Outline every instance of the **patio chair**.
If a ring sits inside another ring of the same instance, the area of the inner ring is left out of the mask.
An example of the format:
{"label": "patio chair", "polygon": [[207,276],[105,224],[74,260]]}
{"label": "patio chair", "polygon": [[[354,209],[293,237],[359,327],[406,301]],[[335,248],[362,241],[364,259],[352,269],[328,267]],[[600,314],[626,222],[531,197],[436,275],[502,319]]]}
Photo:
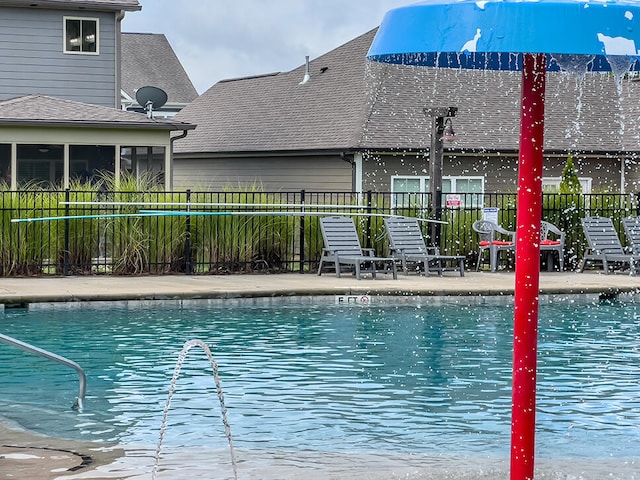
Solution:
{"label": "patio chair", "polygon": [[640,266],[640,255],[633,255],[625,252],[620,241],[611,219],[606,217],[586,217],[581,220],[582,226],[588,245],[578,268],[578,272],[582,272],[588,262],[601,262],[605,274],[609,274],[611,270],[612,264],[629,264],[631,275],[636,275]]}
{"label": "patio chair", "polygon": [[417,219],[405,217],[387,217],[384,221],[390,246],[390,255],[400,260],[404,273],[408,276],[408,262],[414,262],[423,265],[424,271],[428,277],[432,266],[440,276],[447,267],[447,263],[454,264],[453,270],[459,270],[460,276],[464,276],[464,256],[456,256],[440,255],[438,247],[427,247]]}
{"label": "patio chair", "polygon": [[[496,272],[498,268],[501,252],[510,251],[515,251],[515,232],[509,231],[497,224],[487,220],[478,220],[473,223],[472,228],[478,234],[480,239],[479,244],[479,252],[476,270],[480,269],[480,263],[484,260],[485,252],[489,252],[489,260],[491,272]],[[502,239],[507,237],[507,241]]]}
{"label": "patio chair", "polygon": [[622,220],[622,222],[628,244],[631,249],[631,253],[634,255],[640,255],[640,217],[627,217]]}
{"label": "patio chair", "polygon": [[556,252],[558,256],[559,270],[564,271],[564,259],[565,233],[549,222],[541,221],[541,236],[540,249],[541,255],[546,253],[547,257],[547,271],[553,271],[553,253]]}
{"label": "patio chair", "polygon": [[320,217],[320,225],[325,247],[323,248],[317,275],[321,275],[324,264],[333,264],[337,277],[341,276],[341,265],[348,265],[354,267],[356,279],[360,279],[363,268],[371,273],[373,278],[377,277],[376,263],[383,263],[392,270],[393,278],[397,280],[397,267],[395,258],[376,257],[372,249],[362,249],[361,244],[352,218],[341,216]]}

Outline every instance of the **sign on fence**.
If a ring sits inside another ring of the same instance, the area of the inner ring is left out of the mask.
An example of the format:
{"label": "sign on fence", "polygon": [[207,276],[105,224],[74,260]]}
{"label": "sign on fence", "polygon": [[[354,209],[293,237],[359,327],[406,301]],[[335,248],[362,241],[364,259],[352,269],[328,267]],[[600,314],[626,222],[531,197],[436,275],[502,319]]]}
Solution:
{"label": "sign on fence", "polygon": [[446,207],[451,208],[460,208],[461,206],[461,196],[458,194],[447,194],[446,197],[445,203]]}
{"label": "sign on fence", "polygon": [[483,213],[483,220],[491,221],[492,222],[498,224],[498,216],[499,208],[497,207],[486,207],[482,209]]}

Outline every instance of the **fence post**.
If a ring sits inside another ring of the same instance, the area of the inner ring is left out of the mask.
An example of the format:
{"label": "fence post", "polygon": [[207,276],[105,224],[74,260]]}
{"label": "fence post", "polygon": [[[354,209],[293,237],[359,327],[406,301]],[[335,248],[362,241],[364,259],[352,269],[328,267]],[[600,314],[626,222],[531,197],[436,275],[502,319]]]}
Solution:
{"label": "fence post", "polygon": [[[191,219],[190,215],[186,215],[185,228],[186,229],[185,236],[185,275],[192,275],[191,256]],[[187,188],[186,193],[186,202],[187,204],[186,209],[188,213],[190,210],[191,190]]]}
{"label": "fence post", "polygon": [[[299,273],[302,274],[304,273],[304,267],[305,257],[304,253],[305,239],[305,216],[301,214],[300,218],[299,235]],[[305,210],[304,206],[305,202],[305,191],[303,188],[300,192],[301,198],[300,202],[302,206],[301,209],[303,213]]]}
{"label": "fence post", "polygon": [[70,212],[69,204],[70,198],[70,190],[68,187],[65,191],[65,216],[64,239],[63,262],[63,275],[68,277],[69,273],[69,250],[70,222],[69,218]]}

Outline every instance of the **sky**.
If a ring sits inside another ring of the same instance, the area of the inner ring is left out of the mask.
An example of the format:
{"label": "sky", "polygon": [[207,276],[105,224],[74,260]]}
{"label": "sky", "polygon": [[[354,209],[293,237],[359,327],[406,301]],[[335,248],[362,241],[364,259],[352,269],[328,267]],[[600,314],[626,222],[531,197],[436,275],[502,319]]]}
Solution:
{"label": "sky", "polygon": [[139,0],[143,10],[136,12],[127,12],[122,24],[122,32],[145,33],[161,33],[165,35],[198,92],[202,94],[219,80],[291,70],[305,64],[305,54],[313,59],[336,48],[379,25],[388,9],[415,3],[415,0],[153,0]]}

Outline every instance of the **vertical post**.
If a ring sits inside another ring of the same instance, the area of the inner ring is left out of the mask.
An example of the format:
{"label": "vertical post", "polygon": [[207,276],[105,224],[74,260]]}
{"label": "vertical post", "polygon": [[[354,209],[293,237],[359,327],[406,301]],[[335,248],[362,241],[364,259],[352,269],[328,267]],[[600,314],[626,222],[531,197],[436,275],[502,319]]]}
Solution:
{"label": "vertical post", "polygon": [[70,198],[70,192],[69,188],[65,188],[65,211],[64,232],[64,239],[63,262],[63,276],[69,276],[69,267],[70,231],[70,222],[69,218],[70,212],[69,204]]}
{"label": "vertical post", "polygon": [[[434,108],[424,108],[423,111],[428,117],[432,118],[431,129],[431,139],[429,155],[429,184],[431,200],[431,218],[440,220],[442,215],[442,194],[443,150],[443,136],[445,128],[445,118],[455,117],[458,107],[436,107]],[[432,246],[440,247],[441,224],[432,222],[429,234]]]}
{"label": "vertical post", "polygon": [[[444,116],[433,116],[431,137],[429,171],[429,182],[431,198],[431,217],[437,220],[441,220],[442,206],[442,182],[443,160],[443,147],[442,136],[444,128]],[[439,247],[441,231],[441,224],[437,223],[430,223],[430,238],[432,246]]]}
{"label": "vertical post", "polygon": [[546,56],[542,54],[525,54],[523,60],[520,147],[518,179],[518,196],[516,242],[516,259],[514,313],[514,333],[511,446],[511,480],[532,480],[534,472],[535,440],[536,380],[538,318],[539,272],[539,248],[542,195],[543,140],[544,126],[544,105],[546,65]]}
{"label": "vertical post", "polygon": [[[186,215],[185,228],[185,275],[192,275],[191,254],[191,215]],[[187,212],[191,211],[190,210],[191,190],[187,188],[186,192]]]}
{"label": "vertical post", "polygon": [[[304,253],[305,239],[305,216],[301,214],[300,218],[299,233],[299,273],[302,274],[304,273],[304,267],[305,257]],[[302,206],[302,210],[304,213],[305,195],[305,191],[304,189],[300,191],[301,198],[300,202]]]}

